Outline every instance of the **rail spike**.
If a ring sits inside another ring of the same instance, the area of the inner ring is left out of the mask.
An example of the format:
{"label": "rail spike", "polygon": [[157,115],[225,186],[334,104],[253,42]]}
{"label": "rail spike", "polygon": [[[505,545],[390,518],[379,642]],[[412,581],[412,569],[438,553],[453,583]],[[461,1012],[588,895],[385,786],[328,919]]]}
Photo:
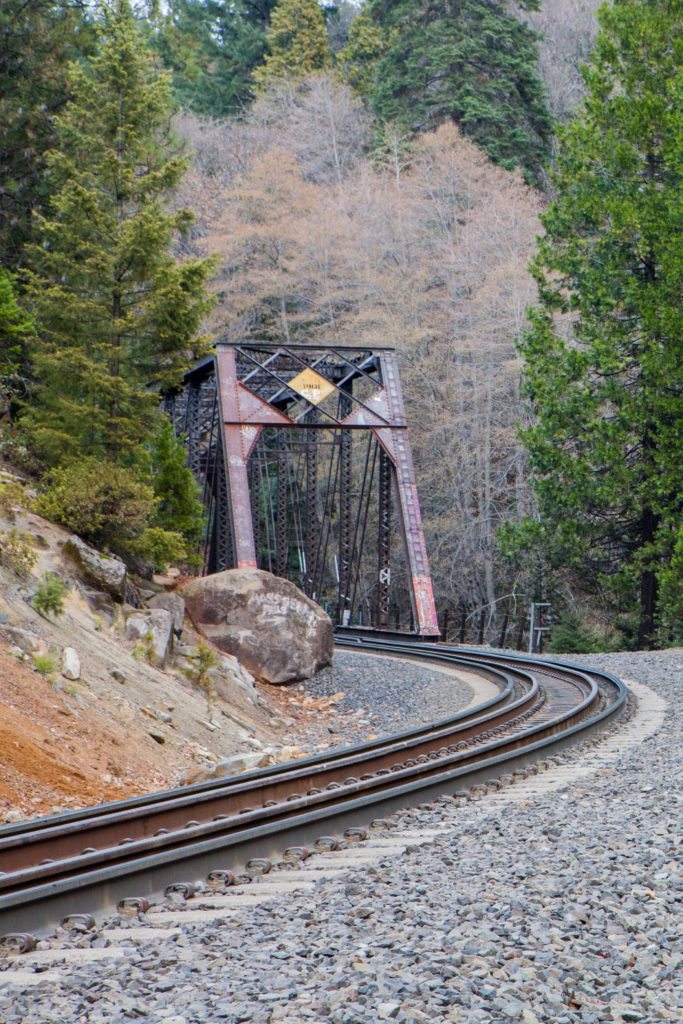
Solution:
{"label": "rail spike", "polygon": [[344,833],[344,838],[351,841],[362,841],[368,839],[368,829],[361,827],[353,827],[345,829]]}
{"label": "rail spike", "polygon": [[94,929],[96,924],[94,917],[86,913],[74,913],[63,918],[61,922],[61,927],[68,931],[88,932]]}
{"label": "rail spike", "polygon": [[286,848],[281,859],[285,862],[301,862],[306,860],[309,855],[308,848],[301,846],[292,847]]}
{"label": "rail spike", "polygon": [[245,866],[245,870],[247,874],[254,875],[265,874],[271,871],[272,867],[272,862],[266,858],[255,858],[248,861]]}
{"label": "rail spike", "polygon": [[217,869],[212,871],[207,875],[206,882],[208,888],[212,890],[216,890],[235,885],[237,880],[236,875],[231,870],[225,869]]}
{"label": "rail spike", "polygon": [[314,846],[317,852],[332,851],[339,849],[339,842],[337,838],[333,836],[321,836],[315,840]]}
{"label": "rail spike", "polygon": [[117,910],[120,915],[133,917],[146,913],[149,909],[151,904],[147,898],[143,897],[128,897],[120,900],[117,904]]}
{"label": "rail spike", "polygon": [[10,953],[15,953],[22,954],[27,953],[35,949],[37,944],[37,939],[32,933],[24,932],[15,932],[6,934],[0,938],[0,950]]}
{"label": "rail spike", "polygon": [[164,894],[167,899],[178,901],[185,901],[191,898],[196,894],[197,888],[192,882],[182,881],[181,882],[173,883],[167,886],[164,891]]}

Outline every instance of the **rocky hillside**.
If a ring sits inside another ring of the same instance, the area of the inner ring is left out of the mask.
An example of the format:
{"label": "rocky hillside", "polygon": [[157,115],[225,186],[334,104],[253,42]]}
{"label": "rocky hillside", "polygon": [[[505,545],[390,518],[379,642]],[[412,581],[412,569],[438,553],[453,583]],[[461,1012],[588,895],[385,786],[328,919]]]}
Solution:
{"label": "rocky hillside", "polygon": [[[214,771],[236,771],[296,755],[286,734],[294,723],[290,714],[280,714],[283,698],[267,693],[235,659],[211,648],[208,661],[217,663],[202,672],[200,653],[207,650],[183,615],[183,601],[173,593],[176,580],[157,576],[149,582],[127,580],[123,564],[84,547],[65,530],[5,499],[0,524],[0,820],[45,813],[55,808],[98,802],[173,784]],[[61,581],[66,587],[62,614],[40,613],[35,606],[46,578]],[[14,481],[13,491],[5,490],[12,477],[6,473],[0,479],[3,493],[21,494]]]}

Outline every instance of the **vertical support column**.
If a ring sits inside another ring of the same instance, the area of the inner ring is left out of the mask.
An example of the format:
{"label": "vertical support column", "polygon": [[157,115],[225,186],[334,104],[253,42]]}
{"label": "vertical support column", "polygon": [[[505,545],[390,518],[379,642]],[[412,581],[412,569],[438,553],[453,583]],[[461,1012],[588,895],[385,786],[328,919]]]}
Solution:
{"label": "vertical support column", "polygon": [[[315,589],[316,566],[319,538],[319,528],[317,508],[318,484],[318,454],[317,431],[309,428],[306,432],[306,505],[305,510],[306,524],[305,547],[306,570],[304,575],[305,593],[310,597],[315,598],[314,587]],[[314,422],[316,415],[313,410],[310,415],[310,419]]]}
{"label": "vertical support column", "polygon": [[[352,533],[351,508],[352,470],[352,435],[350,430],[342,428],[339,441],[340,447],[339,503],[340,512],[339,542],[339,582],[338,621],[340,625],[348,625],[350,616],[349,601],[351,581]],[[352,407],[351,399],[342,394],[340,398],[340,420],[348,415]]]}
{"label": "vertical support column", "polygon": [[254,537],[257,564],[260,548],[261,533],[260,526],[261,526],[260,491],[257,459],[259,455],[255,454],[248,465],[248,474],[251,512]]}
{"label": "vertical support column", "polygon": [[235,563],[234,558],[232,521],[229,495],[224,464],[224,460],[220,457],[222,453],[222,446],[219,441],[219,449],[216,453],[216,460],[213,494],[214,500],[214,521],[211,566],[209,571],[218,572],[234,567]]}
{"label": "vertical support column", "polygon": [[289,542],[287,526],[287,486],[288,464],[287,453],[283,448],[286,440],[281,432],[278,437],[276,508],[276,576],[285,577],[289,560]]}
{"label": "vertical support column", "polygon": [[185,423],[185,431],[187,438],[187,464],[196,479],[199,479],[200,469],[200,420],[201,386],[193,382],[188,385],[187,392],[187,401]]}
{"label": "vertical support column", "polygon": [[378,549],[378,582],[376,615],[379,628],[387,628],[389,621],[390,594],[391,588],[390,550],[391,532],[391,484],[392,464],[384,449],[380,449],[379,466]]}
{"label": "vertical support column", "polygon": [[248,454],[253,442],[253,434],[248,440],[240,423],[240,411],[235,353],[231,348],[218,349],[216,356],[217,378],[223,427],[223,448],[225,471],[227,479],[229,500],[232,514],[231,519],[234,553],[234,565],[238,568],[256,567],[257,563],[251,509],[247,468]]}
{"label": "vertical support column", "polygon": [[392,427],[376,429],[376,435],[392,459],[396,468],[397,487],[407,559],[412,581],[411,598],[414,621],[418,632],[427,635],[440,635],[429,569],[410,446],[407,434],[405,413],[396,357],[393,352],[383,352],[381,358],[382,372]]}

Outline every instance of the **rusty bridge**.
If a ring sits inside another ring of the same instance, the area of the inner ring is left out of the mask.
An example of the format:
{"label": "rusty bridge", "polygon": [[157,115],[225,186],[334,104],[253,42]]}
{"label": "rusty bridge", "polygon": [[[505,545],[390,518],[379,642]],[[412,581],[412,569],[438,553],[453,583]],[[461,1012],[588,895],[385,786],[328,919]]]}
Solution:
{"label": "rusty bridge", "polygon": [[258,567],[289,579],[325,608],[338,626],[407,630],[426,637],[439,635],[396,355],[392,348],[283,345],[250,343],[217,343],[214,352],[185,375],[183,388],[165,399],[177,432],[186,438],[189,465],[202,490],[207,519],[204,573],[239,567]]}

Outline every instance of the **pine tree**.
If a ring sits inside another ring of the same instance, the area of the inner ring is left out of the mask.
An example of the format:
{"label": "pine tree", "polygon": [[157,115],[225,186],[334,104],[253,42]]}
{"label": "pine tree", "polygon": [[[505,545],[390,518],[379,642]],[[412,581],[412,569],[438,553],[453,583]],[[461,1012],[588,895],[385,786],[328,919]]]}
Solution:
{"label": "pine tree", "polygon": [[526,540],[544,548],[551,567],[571,567],[585,585],[606,586],[629,608],[637,610],[637,645],[652,646],[657,623],[659,580],[666,572],[680,529],[683,501],[680,475],[683,456],[683,0],[622,0],[601,10],[598,44],[585,76],[588,94],[581,112],[562,134],[556,183],[559,195],[543,219],[545,234],[533,267],[541,295],[522,343],[527,391],[537,412],[537,423],[524,434],[535,476],[540,524],[526,523]]}
{"label": "pine tree", "polygon": [[[455,5],[449,0],[368,0],[367,14],[382,32],[384,53],[379,61],[374,46],[370,49],[371,104],[382,121],[397,121],[414,131],[427,131],[451,120],[499,165],[509,169],[520,165],[536,179],[549,155],[553,124],[537,68],[538,56],[535,33],[508,11],[504,0],[459,0]],[[539,6],[537,0],[528,0],[520,5],[526,8]]]}
{"label": "pine tree", "polygon": [[54,142],[54,118],[67,100],[66,70],[68,61],[89,50],[92,40],[88,24],[81,9],[86,5],[77,0],[68,3],[57,3],[52,0],[3,0],[0,4],[0,265],[14,270],[22,263],[24,246],[32,235],[33,211],[44,211],[48,193],[44,179],[45,155]]}
{"label": "pine tree", "polygon": [[263,64],[254,71],[254,79],[261,87],[273,79],[287,78],[297,79],[330,66],[331,58],[323,14],[317,0],[279,0],[273,11],[266,38],[268,50]]}
{"label": "pine tree", "polygon": [[42,340],[33,353],[38,385],[23,418],[39,454],[49,466],[84,454],[134,464],[145,440],[158,420],[158,387],[176,382],[198,346],[197,331],[209,304],[204,286],[212,266],[208,260],[178,260],[171,254],[172,241],[192,220],[186,211],[169,212],[168,197],[182,176],[186,162],[169,150],[168,134],[171,105],[169,76],[159,71],[142,38],[128,0],[116,0],[100,7],[100,50],[88,64],[72,64],[67,78],[72,97],[57,121],[58,148],[49,155],[48,166],[53,199],[48,215],[39,219],[41,242],[32,246],[28,289]]}
{"label": "pine tree", "polygon": [[171,422],[165,418],[155,438],[152,453],[152,477],[154,492],[159,501],[152,519],[153,525],[180,533],[190,546],[197,546],[203,537],[204,517],[199,488],[190,470],[185,463],[185,449],[181,440],[176,437]]}
{"label": "pine tree", "polygon": [[27,361],[27,346],[34,336],[34,325],[31,317],[18,303],[15,280],[13,276],[0,268],[0,395],[5,401],[20,389],[19,376]]}
{"label": "pine tree", "polygon": [[174,93],[180,104],[200,114],[219,118],[240,112],[253,97],[252,71],[263,61],[266,49],[266,32],[276,0],[236,0],[232,4],[218,0],[170,0],[167,14],[153,42],[168,67],[172,69]]}
{"label": "pine tree", "polygon": [[370,96],[375,84],[378,64],[386,49],[385,39],[381,30],[366,6],[351,24],[346,45],[339,54],[339,61],[344,80],[360,95],[365,98]]}

